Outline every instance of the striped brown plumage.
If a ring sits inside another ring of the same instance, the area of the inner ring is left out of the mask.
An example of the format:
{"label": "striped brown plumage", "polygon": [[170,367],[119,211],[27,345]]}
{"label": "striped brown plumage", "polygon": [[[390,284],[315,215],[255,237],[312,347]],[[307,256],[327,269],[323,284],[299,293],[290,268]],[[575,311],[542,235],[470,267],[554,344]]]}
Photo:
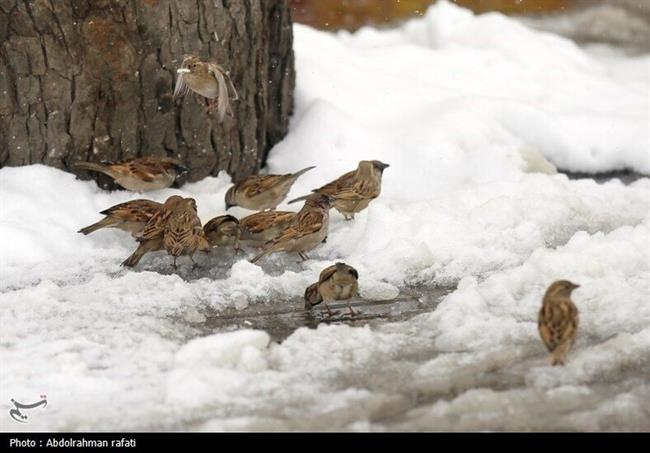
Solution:
{"label": "striped brown plumage", "polygon": [[544,296],[542,305],[538,317],[538,329],[542,340],[551,354],[551,365],[564,365],[567,353],[575,341],[579,322],[579,317],[577,308],[571,299],[571,292],[580,286],[566,280],[559,280],[550,285]]}

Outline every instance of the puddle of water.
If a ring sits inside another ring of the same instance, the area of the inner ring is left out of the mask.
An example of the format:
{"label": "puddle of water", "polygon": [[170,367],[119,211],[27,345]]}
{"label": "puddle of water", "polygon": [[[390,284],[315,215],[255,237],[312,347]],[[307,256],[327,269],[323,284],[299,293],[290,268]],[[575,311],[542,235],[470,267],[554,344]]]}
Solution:
{"label": "puddle of water", "polygon": [[[284,301],[280,309],[278,303],[270,304],[255,304],[240,310],[229,308],[218,311],[203,311],[199,314],[204,317],[204,321],[192,325],[197,331],[198,336],[209,335],[220,332],[226,332],[242,329],[254,329],[267,331],[273,341],[281,342],[300,327],[315,328],[321,323],[332,324],[342,323],[353,326],[374,325],[385,322],[394,322],[403,321],[422,313],[433,311],[442,298],[451,292],[452,288],[434,288],[425,290],[421,289],[417,292],[405,289],[397,298],[389,300],[366,300],[359,298],[351,299],[351,305],[358,315],[351,316],[346,301],[338,301],[329,305],[335,315],[329,316],[321,303],[310,310],[304,310],[304,302],[301,298]],[[189,323],[184,317],[177,317],[175,321],[181,323]]]}

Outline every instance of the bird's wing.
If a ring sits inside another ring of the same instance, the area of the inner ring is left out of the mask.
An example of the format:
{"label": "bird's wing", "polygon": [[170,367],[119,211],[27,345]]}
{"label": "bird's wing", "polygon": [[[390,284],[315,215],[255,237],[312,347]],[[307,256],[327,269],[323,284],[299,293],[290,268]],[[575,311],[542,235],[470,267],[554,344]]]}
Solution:
{"label": "bird's wing", "polygon": [[322,228],[325,215],[321,210],[310,210],[298,214],[298,218],[293,223],[290,228],[294,231],[293,236],[297,238],[315,233]]}
{"label": "bird's wing", "polygon": [[337,199],[346,200],[369,199],[376,198],[379,194],[375,185],[370,181],[365,179],[358,180],[352,185],[343,187],[338,191],[331,194]]}
{"label": "bird's wing", "polygon": [[249,178],[242,183],[242,190],[246,197],[250,198],[260,194],[274,187],[286,179],[286,175],[264,175],[262,176],[255,176]]}
{"label": "bird's wing", "polygon": [[216,72],[218,72],[222,75],[225,82],[226,91],[225,95],[230,99],[234,101],[239,99],[238,93],[230,77],[229,72],[219,65],[215,63],[208,63],[208,68],[209,72],[214,73],[216,78]]}
{"label": "bird's wing", "polygon": [[332,265],[324,269],[320,274],[319,279],[319,283],[322,283],[321,284],[325,282],[333,276],[336,271],[336,265]]}
{"label": "bird's wing", "polygon": [[264,231],[279,224],[289,222],[296,214],[295,212],[281,211],[265,211],[248,216],[240,220],[240,224],[252,233],[259,233]]}
{"label": "bird's wing", "polygon": [[113,165],[112,168],[118,173],[122,175],[127,175],[131,177],[137,178],[143,181],[150,182],[166,173],[166,170],[158,159],[143,158],[141,159],[133,159],[120,164]]}
{"label": "bird's wing", "polygon": [[139,236],[142,241],[160,237],[164,234],[165,227],[172,213],[172,210],[161,209],[151,217],[145,226],[142,232]]}
{"label": "bird's wing", "polygon": [[172,98],[174,100],[184,96],[191,90],[184,79],[184,73],[179,73],[176,82],[175,87]]}
{"label": "bird's wing", "polygon": [[179,211],[174,211],[164,228],[164,241],[165,247],[169,250],[172,255],[177,256],[187,249],[196,249],[203,234],[200,220],[193,209],[185,207],[181,207]]}
{"label": "bird's wing", "polygon": [[307,287],[304,294],[304,299],[312,305],[316,305],[322,302],[323,300],[318,289],[319,283],[320,282],[316,282]]}
{"label": "bird's wing", "polygon": [[549,351],[553,351],[561,344],[568,340],[572,340],[576,333],[578,320],[577,311],[572,303],[562,303],[544,306],[540,310],[538,327],[542,338]]}
{"label": "bird's wing", "polygon": [[218,88],[217,107],[217,112],[219,121],[223,121],[227,112],[228,113],[233,114],[230,104],[230,99],[228,91],[230,85],[234,89],[227,73],[222,67],[214,63],[208,63],[208,72],[213,75],[217,81]]}
{"label": "bird's wing", "polygon": [[230,215],[224,215],[213,218],[204,225],[203,230],[206,233],[214,231],[217,231],[220,226],[226,222],[233,222],[239,225],[239,222],[234,216]]}
{"label": "bird's wing", "polygon": [[323,227],[324,217],[324,213],[319,210],[308,210],[298,214],[298,216],[286,230],[275,241],[286,239],[295,239],[318,232]]}
{"label": "bird's wing", "polygon": [[140,222],[147,222],[161,209],[162,204],[149,200],[139,199],[118,204],[107,209],[101,212],[102,214],[119,218],[127,221]]}
{"label": "bird's wing", "polygon": [[351,187],[354,183],[354,178],[356,171],[351,171],[341,176],[337,179],[317,189],[312,191],[326,194],[333,195],[347,188]]}

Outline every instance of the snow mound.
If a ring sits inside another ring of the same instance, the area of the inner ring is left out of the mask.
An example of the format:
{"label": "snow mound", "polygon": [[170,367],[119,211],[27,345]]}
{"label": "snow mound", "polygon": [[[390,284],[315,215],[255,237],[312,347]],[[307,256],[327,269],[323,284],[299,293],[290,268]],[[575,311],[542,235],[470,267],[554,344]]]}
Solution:
{"label": "snow mound", "polygon": [[[125,232],[105,229],[84,237],[75,231],[100,219],[99,210],[141,196],[124,191],[104,192],[93,183],[42,165],[0,170],[0,411],[9,411],[10,398],[26,402],[45,392],[49,406],[21,426],[2,416],[0,430],[107,430],[461,430],[465,429],[580,430],[647,430],[650,424],[647,384],[650,313],[650,180],[645,178],[626,186],[620,181],[572,180],[555,169],[592,172],[629,168],[647,174],[650,170],[650,57],[587,53],[566,39],[531,30],[497,13],[478,16],[441,0],[421,18],[393,30],[330,34],[295,25],[297,80],[295,113],[288,136],[271,151],[268,172],[283,173],[318,165],[296,182],[288,198],[297,197],[355,168],[360,158],[387,161],[381,196],[349,223],[333,210],[328,239],[302,264],[295,257],[277,253],[255,266],[247,261],[255,251],[239,254],[224,250],[211,257],[197,256],[201,268],[192,272],[189,260],[181,259],[176,274],[165,252],[145,257],[134,271],[119,266],[137,245]],[[298,329],[279,345],[266,332],[249,330],[218,332],[211,330],[208,318],[264,305],[283,310],[300,303],[305,287],[316,280],[322,268],[341,260],[359,270],[360,295],[365,299],[388,300],[407,293],[412,285],[425,292],[436,287],[456,288],[432,311],[404,321],[356,327],[337,324]],[[545,287],[562,277],[582,284],[574,298],[581,317],[578,339],[564,368],[552,368],[537,332],[536,319]],[[224,196],[232,180],[222,174],[181,187],[146,194],[158,202],[173,194],[195,197],[202,222],[224,213]],[[239,217],[250,213],[239,207],[228,212]]]}

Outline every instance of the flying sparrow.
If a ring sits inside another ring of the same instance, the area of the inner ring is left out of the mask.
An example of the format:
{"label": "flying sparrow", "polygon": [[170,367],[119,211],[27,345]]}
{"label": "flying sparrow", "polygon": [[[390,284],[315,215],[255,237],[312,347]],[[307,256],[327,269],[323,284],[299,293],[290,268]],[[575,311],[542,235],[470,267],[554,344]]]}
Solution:
{"label": "flying sparrow", "polygon": [[117,228],[135,235],[143,230],[145,225],[155,213],[157,213],[163,205],[154,201],[142,199],[139,199],[117,204],[99,213],[105,216],[102,220],[81,229],[77,232],[87,235],[99,229],[106,228]]}
{"label": "flying sparrow", "polygon": [[226,211],[231,207],[238,206],[252,210],[259,210],[274,209],[284,200],[292,186],[300,175],[316,167],[311,166],[292,174],[278,175],[261,175],[251,176],[233,186],[226,192],[225,199]]}
{"label": "flying sparrow", "polygon": [[566,355],[574,343],[579,322],[578,311],[571,299],[571,292],[580,286],[565,279],[552,283],[545,293],[542,306],[538,318],[538,330],[543,341],[552,356],[551,365],[564,365]]}
{"label": "flying sparrow", "polygon": [[296,212],[280,211],[262,211],[243,218],[239,221],[242,232],[241,235],[241,240],[246,241],[248,245],[259,247],[278,236],[289,224],[295,216]]}
{"label": "flying sparrow", "polygon": [[113,178],[115,182],[126,189],[139,192],[162,189],[170,187],[174,182],[177,177],[189,171],[180,161],[171,158],[148,156],[146,157],[130,159],[122,162],[113,163],[109,162],[98,163],[88,162],[78,162],[74,164],[76,168],[104,173]]}
{"label": "flying sparrow", "polygon": [[239,241],[241,236],[242,230],[240,226],[240,222],[234,216],[228,215],[223,215],[214,218],[207,222],[203,228],[204,233],[209,243],[212,247],[223,246],[234,246],[236,250],[239,250]]}
{"label": "flying sparrow", "polygon": [[327,311],[330,316],[333,314],[326,302],[336,300],[348,300],[348,306],[351,317],[357,314],[351,307],[349,299],[358,296],[358,272],[353,267],[341,262],[339,262],[326,268],[320,274],[319,281],[309,286],[305,291],[304,297],[305,301],[305,309],[308,310],[314,306],[324,301]]}
{"label": "flying sparrow", "polygon": [[[354,219],[354,215],[364,209],[369,205],[370,201],[379,196],[381,189],[382,173],[389,165],[376,160],[372,161],[360,161],[356,170],[346,173],[337,179],[323,186],[318,189],[314,189],[313,192],[331,195],[335,200],[333,207],[343,214],[346,220]],[[288,202],[291,203],[305,199],[308,196],[303,196]]]}
{"label": "flying sparrow", "polygon": [[173,258],[173,265],[176,269],[176,261],[179,256],[184,255],[188,255],[191,261],[196,265],[193,259],[194,253],[198,250],[209,252],[211,248],[206,238],[198,216],[196,203],[193,198],[185,198],[175,204],[167,221],[164,228],[163,239],[163,246]]}
{"label": "flying sparrow", "polygon": [[282,251],[287,252],[298,252],[303,261],[308,259],[306,252],[312,250],[317,246],[327,237],[329,224],[329,211],[334,200],[330,195],[317,193],[311,195],[307,198],[303,207],[295,216],[291,222],[280,234],[270,241],[265,244],[263,251],[253,258],[250,262],[254,263],[263,257],[269,254]]}
{"label": "flying sparrow", "polygon": [[176,194],[168,198],[163,204],[161,208],[148,221],[140,233],[136,234],[137,239],[140,243],[136,251],[123,262],[121,266],[134,267],[146,253],[161,250],[164,248],[163,244],[164,230],[174,207],[184,199]]}
{"label": "flying sparrow", "polygon": [[238,100],[238,95],[227,71],[216,63],[205,62],[201,61],[198,57],[191,55],[184,58],[181,67],[177,70],[178,76],[173,95],[173,99],[185,96],[190,90],[208,99],[208,112],[212,112],[216,108],[219,121],[222,122],[224,120],[226,113],[233,114],[230,101]]}

